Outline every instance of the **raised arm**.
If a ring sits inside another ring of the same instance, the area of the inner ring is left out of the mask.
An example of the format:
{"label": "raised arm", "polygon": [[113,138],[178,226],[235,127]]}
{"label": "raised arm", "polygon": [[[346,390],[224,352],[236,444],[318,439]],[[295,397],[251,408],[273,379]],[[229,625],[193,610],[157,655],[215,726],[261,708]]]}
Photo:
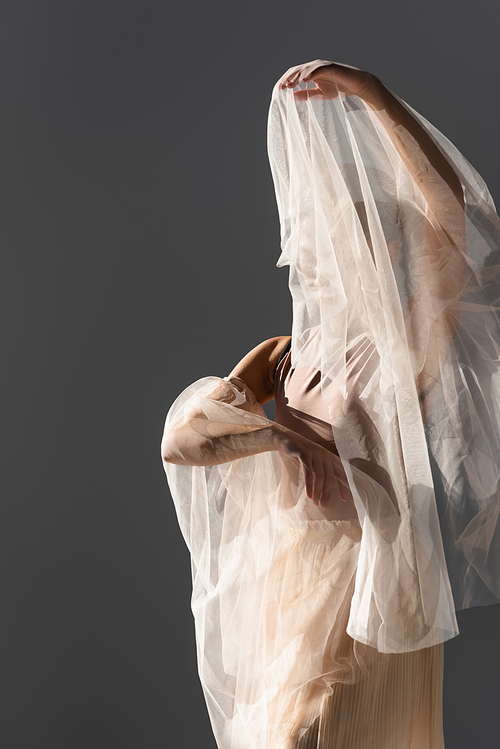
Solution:
{"label": "raised arm", "polygon": [[[426,202],[420,249],[415,259],[419,280],[418,289],[404,310],[408,339],[421,368],[416,374],[416,383],[422,402],[429,403],[429,396],[440,377],[439,350],[446,350],[456,335],[459,320],[456,303],[463,291],[466,265],[464,200],[462,184],[454,169],[431,135],[409,109],[374,75],[345,65],[318,60],[289,69],[279,81],[280,88],[294,88],[300,83],[313,82],[315,87],[294,91],[297,101],[315,97],[330,99],[336,98],[340,92],[347,96],[356,96],[362,99],[381,124]],[[367,242],[372,241],[365,227]]]}
{"label": "raised arm", "polygon": [[463,193],[460,181],[446,158],[427,131],[423,128],[419,121],[389,89],[374,75],[349,66],[318,60],[292,68],[283,75],[279,82],[280,88],[294,88],[300,83],[314,82],[315,87],[294,92],[294,96],[299,100],[310,98],[337,98],[339,90],[347,96],[354,95],[360,97],[370,108],[383,126],[429,205],[438,210],[442,207],[443,202],[453,197],[459,208],[463,205]]}

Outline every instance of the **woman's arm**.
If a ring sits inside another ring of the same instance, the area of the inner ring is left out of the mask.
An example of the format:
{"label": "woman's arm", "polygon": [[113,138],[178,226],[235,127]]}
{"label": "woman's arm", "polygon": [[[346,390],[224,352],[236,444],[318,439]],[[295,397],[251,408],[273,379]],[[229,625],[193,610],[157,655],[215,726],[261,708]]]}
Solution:
{"label": "woman's arm", "polygon": [[[425,349],[422,353],[422,368],[416,375],[416,383],[422,401],[428,404],[429,396],[440,376],[439,365],[439,349],[450,345],[457,332],[459,320],[455,304],[463,291],[466,264],[464,200],[462,185],[454,169],[431,136],[412,113],[375,75],[348,66],[317,60],[291,69],[278,81],[281,88],[294,88],[300,83],[313,82],[316,87],[294,91],[295,98],[299,100],[316,97],[330,99],[337,98],[339,91],[348,96],[355,95],[362,99],[383,127],[426,202],[426,220],[423,224],[422,241],[418,259],[419,289],[410,300],[405,311],[408,339],[417,349],[421,331],[429,325],[428,318],[433,319],[427,338],[423,337]],[[439,308],[438,314],[433,312],[433,307]]]}
{"label": "woman's arm", "polygon": [[429,204],[439,208],[444,198],[453,197],[460,207],[463,203],[463,193],[460,181],[448,161],[429,134],[414,116],[386,87],[375,75],[349,66],[319,60],[292,68],[279,80],[280,88],[293,88],[300,83],[314,82],[315,88],[298,90],[294,93],[295,99],[302,100],[315,97],[331,99],[338,97],[338,90],[347,96],[354,95],[362,98],[379,119],[409,171]]}
{"label": "woman's arm", "polygon": [[263,342],[249,352],[234,368],[229,375],[230,378],[239,378],[243,380],[253,393],[260,404],[265,404],[274,398],[274,375],[277,364],[282,353],[290,340],[290,336],[279,336],[267,340]]}
{"label": "woman's arm", "polygon": [[[181,421],[172,423],[166,428],[162,442],[162,457],[165,462],[179,465],[206,466],[216,465],[276,449],[284,459],[289,459],[304,472],[307,496],[325,508],[337,484],[332,454],[321,446],[274,422],[262,426],[246,422],[243,417],[241,423],[230,423],[209,419],[203,411],[194,411]],[[246,395],[245,406],[239,408],[250,411],[256,402],[265,403],[273,397],[273,379],[275,366],[290,337],[279,337],[264,342],[247,354],[233,370],[227,381],[221,384],[207,399],[229,404],[235,397],[235,388]]]}

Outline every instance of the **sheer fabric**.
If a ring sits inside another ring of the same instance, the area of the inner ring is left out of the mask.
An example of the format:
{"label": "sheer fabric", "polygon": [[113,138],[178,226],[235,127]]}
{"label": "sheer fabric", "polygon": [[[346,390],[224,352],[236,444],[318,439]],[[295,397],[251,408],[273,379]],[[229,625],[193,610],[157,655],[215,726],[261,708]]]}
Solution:
{"label": "sheer fabric", "polygon": [[[332,520],[332,509],[323,512],[306,498],[301,477],[272,451],[208,467],[166,466],[181,528],[191,553],[193,582],[193,612],[195,618],[199,671],[214,731],[220,749],[333,749],[341,739],[354,749],[371,748],[377,735],[385,749],[400,749],[402,736],[410,749],[440,749],[442,745],[441,705],[442,645],[408,653],[385,654],[352,639],[346,632],[358,568],[362,534],[359,520]],[[206,378],[188,388],[174,404],[167,419],[166,431],[193,429],[193,439],[210,434],[255,432],[269,424],[251,391],[241,381]],[[412,581],[404,577],[399,581],[390,568],[385,584],[397,598],[406,629],[412,629]],[[376,504],[387,500],[385,490],[368,475],[353,466],[352,477],[361,496]],[[408,587],[398,595],[398,585]],[[203,446],[210,451],[210,439]]]}
{"label": "sheer fabric", "polygon": [[[273,451],[237,459],[217,439],[219,435],[256,434],[270,425],[251,390],[239,379],[204,378],[179,396],[167,417],[166,434],[189,433],[201,452],[197,467],[165,465],[180,524],[192,557],[193,599],[200,675],[217,741],[221,749],[329,749],[335,747],[400,749],[403,735],[410,749],[438,749],[443,744],[440,723],[440,674],[443,642],[457,633],[455,609],[500,600],[498,479],[500,466],[498,278],[499,222],[485,184],[452,145],[419,115],[413,113],[452,166],[462,185],[463,203],[407,130],[354,96],[296,102],[291,91],[274,90],[269,119],[269,150],[282,228],[281,265],[289,265],[294,309],[292,368],[314,374],[338,456],[334,456],[341,495],[353,501],[354,518],[335,517],[338,498],[324,511],[307,500],[301,474]],[[204,459],[216,454],[218,465],[203,466]]]}
{"label": "sheer fabric", "polygon": [[[499,267],[500,223],[484,181],[449,141],[403,101],[452,168],[461,185],[463,204],[407,129],[355,96],[297,102],[291,90],[274,88],[269,120],[269,150],[282,228],[282,253],[278,265],[289,265],[294,318],[292,348],[294,365],[309,366],[321,373],[321,386],[328,402],[335,442],[347,473],[353,464],[386,474],[396,515],[395,540],[419,585],[422,600],[416,604],[425,620],[444,640],[456,632],[447,578],[451,581],[457,609],[500,601],[499,494],[500,441],[499,318]],[[361,585],[368,575],[378,577],[380,519],[385,513],[369,507],[353,492],[366,539],[348,632],[356,639],[374,644],[382,650],[398,650],[399,629],[391,633],[385,606]],[[444,563],[437,509],[440,515],[447,567]],[[373,625],[377,606],[385,626]],[[421,647],[425,639],[422,631],[411,646]]]}
{"label": "sheer fabric", "polygon": [[[355,579],[361,532],[352,498],[343,494],[344,502],[334,501],[322,510],[323,520],[306,523],[303,531],[295,532],[288,543],[284,543],[276,559],[281,587],[273,611],[274,628],[269,627],[268,638],[279,649],[276,634],[282,631],[281,621],[296,617],[297,609],[302,611],[302,633],[305,637],[297,661],[316,649],[315,645],[324,626],[328,634],[325,643],[321,678],[292,693],[282,685],[278,702],[268,713],[268,720],[274,718],[280,732],[298,736],[297,723],[306,710],[321,709],[319,716],[297,744],[298,749],[372,748],[397,749],[440,749],[443,745],[441,692],[442,688],[442,645],[399,654],[383,654],[350,638],[346,631]],[[320,377],[316,371],[303,366],[291,367],[291,355],[289,351],[280,361],[274,379],[277,422],[307,437],[332,452],[336,452],[331,426],[328,422],[328,406],[321,391]],[[290,669],[290,676],[297,678],[299,670],[295,663]],[[293,479],[293,465],[286,473]],[[379,476],[376,483],[383,484],[383,477]]]}

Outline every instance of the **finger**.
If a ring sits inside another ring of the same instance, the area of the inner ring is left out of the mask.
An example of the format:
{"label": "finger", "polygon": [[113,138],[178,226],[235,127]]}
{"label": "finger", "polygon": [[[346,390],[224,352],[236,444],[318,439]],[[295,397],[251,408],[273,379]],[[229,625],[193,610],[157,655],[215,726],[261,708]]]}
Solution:
{"label": "finger", "polygon": [[295,70],[297,71],[293,71],[287,76],[286,81],[287,84],[290,85],[299,81],[301,71],[299,70]]}
{"label": "finger", "polygon": [[314,478],[312,499],[315,504],[319,504],[321,500],[323,495],[324,479],[325,477],[323,463],[322,461],[316,461],[313,465]]}
{"label": "finger", "polygon": [[312,89],[302,89],[294,92],[294,98],[301,101],[306,100],[313,97],[322,95],[321,89],[317,88]]}
{"label": "finger", "polygon": [[325,67],[334,67],[336,64],[330,61],[322,60],[318,59],[309,63],[304,64],[301,66],[301,81],[305,82],[309,81],[313,77],[320,71],[324,70]]}
{"label": "finger", "polygon": [[306,100],[310,98],[317,98],[332,99],[337,98],[338,94],[337,90],[328,90],[330,91],[317,87],[316,88],[306,89],[302,89],[294,92],[294,97],[298,100]]}
{"label": "finger", "polygon": [[339,491],[339,496],[342,502],[346,502],[353,499],[352,494],[350,490],[348,480],[343,467],[341,469],[341,475],[337,475]]}
{"label": "finger", "polygon": [[303,463],[304,472],[305,476],[305,482],[306,494],[308,498],[313,498],[314,482],[314,473],[312,467],[309,463]]}
{"label": "finger", "polygon": [[333,466],[330,463],[325,470],[325,477],[324,481],[323,492],[320,503],[322,508],[326,509],[331,498],[334,492],[338,493],[338,483]]}
{"label": "finger", "polygon": [[298,83],[300,76],[300,70],[295,69],[291,69],[284,74],[278,83],[280,88],[294,87]]}
{"label": "finger", "polygon": [[303,83],[309,81],[312,74],[317,67],[317,64],[308,64],[304,65],[301,65],[291,68],[279,79],[278,84],[280,88],[292,88],[296,86],[300,83]]}
{"label": "finger", "polygon": [[352,501],[352,494],[349,487],[347,483],[343,481],[338,481],[339,491],[339,496],[342,502],[347,502],[350,498]]}

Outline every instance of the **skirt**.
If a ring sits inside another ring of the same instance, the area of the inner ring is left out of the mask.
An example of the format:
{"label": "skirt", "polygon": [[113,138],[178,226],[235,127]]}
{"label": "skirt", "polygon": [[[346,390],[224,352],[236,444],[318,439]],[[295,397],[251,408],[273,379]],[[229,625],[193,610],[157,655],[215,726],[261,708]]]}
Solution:
{"label": "skirt", "polygon": [[358,520],[339,521],[310,521],[303,528],[290,530],[275,559],[268,578],[264,640],[267,689],[267,732],[266,749],[444,749],[442,717],[443,645],[397,654],[383,654],[352,639],[346,632],[356,571],[361,529]]}

